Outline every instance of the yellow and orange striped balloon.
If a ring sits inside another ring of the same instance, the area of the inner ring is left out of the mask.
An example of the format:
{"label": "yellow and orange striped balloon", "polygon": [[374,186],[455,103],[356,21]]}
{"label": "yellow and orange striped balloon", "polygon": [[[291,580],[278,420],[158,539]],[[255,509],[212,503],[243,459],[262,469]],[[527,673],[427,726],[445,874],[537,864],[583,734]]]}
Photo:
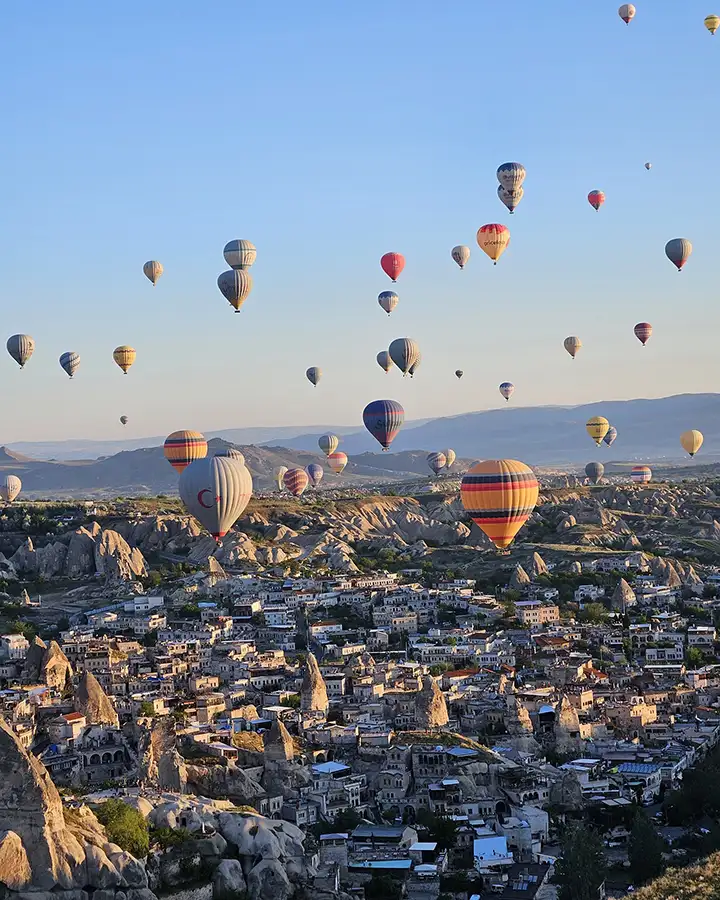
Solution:
{"label": "yellow and orange striped balloon", "polygon": [[176,471],[181,472],[195,460],[205,458],[207,454],[208,445],[206,440],[202,434],[196,431],[188,430],[182,430],[171,433],[164,442],[164,455]]}
{"label": "yellow and orange striped balloon", "polygon": [[461,500],[472,519],[500,550],[509,546],[534,509],[538,498],[539,486],[533,471],[525,464],[517,460],[503,459],[480,462],[473,466],[463,477],[461,485]]}
{"label": "yellow and orange striped balloon", "polygon": [[131,367],[135,360],[137,355],[135,349],[127,345],[122,345],[113,350],[113,358],[116,363],[122,370],[124,374],[127,374],[129,368]]}

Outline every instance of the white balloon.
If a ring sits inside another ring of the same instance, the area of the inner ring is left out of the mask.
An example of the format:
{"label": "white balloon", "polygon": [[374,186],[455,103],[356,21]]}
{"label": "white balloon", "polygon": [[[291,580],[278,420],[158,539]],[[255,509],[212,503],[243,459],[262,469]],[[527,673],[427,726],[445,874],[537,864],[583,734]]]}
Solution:
{"label": "white balloon", "polygon": [[252,495],[252,478],[246,466],[231,457],[214,456],[195,460],[181,472],[179,483],[179,493],[185,507],[210,533],[217,541],[227,533],[245,509]]}

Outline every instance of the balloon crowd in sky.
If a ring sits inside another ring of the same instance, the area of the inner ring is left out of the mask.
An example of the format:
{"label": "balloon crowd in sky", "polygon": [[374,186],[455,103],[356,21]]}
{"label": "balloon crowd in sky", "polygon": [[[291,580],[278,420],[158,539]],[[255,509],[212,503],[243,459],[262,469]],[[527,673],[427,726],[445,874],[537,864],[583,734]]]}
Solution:
{"label": "balloon crowd in sky", "polygon": [[[208,458],[205,436],[194,430],[178,430],[168,436],[163,446],[166,459],[180,475],[178,490],[185,507],[219,542],[239,518],[252,496],[252,478],[242,453],[234,448]],[[462,477],[461,498],[464,508],[499,550],[507,548],[532,512],[538,497],[538,482],[531,468],[513,459],[479,461]],[[249,271],[258,256],[255,245],[247,239],[234,239],[225,244],[223,254],[229,269],[218,276],[217,287],[237,314],[252,292],[253,279]],[[389,450],[406,417],[402,405],[393,399],[380,399],[369,402],[361,413],[364,426],[385,452]],[[395,366],[403,375],[413,377],[422,361],[420,347],[411,337],[398,337],[376,355],[377,364],[388,374]],[[520,162],[503,162],[496,170],[498,198],[510,215],[515,215],[525,194],[526,169]],[[324,467],[314,462],[305,468],[278,467],[273,474],[277,488],[299,498],[309,486],[317,487],[323,479]],[[487,223],[478,228],[475,238],[478,247],[496,265],[511,242],[510,228],[501,223]],[[318,443],[331,472],[340,476],[348,463],[348,456],[338,449],[341,440],[334,434],[323,434]],[[611,446],[619,434],[606,417],[594,415],[586,424],[587,433],[597,446]],[[675,236],[665,243],[664,254],[680,273],[694,250],[690,239]],[[29,334],[13,334],[7,341],[7,351],[22,369],[34,355],[35,343]],[[379,266],[395,285],[405,269],[406,259],[401,252],[389,251],[382,255]],[[434,476],[450,470],[456,458],[452,448],[429,453],[427,464]],[[124,343],[111,352],[114,362],[126,376],[136,359],[136,350]],[[0,498],[10,503],[21,493],[21,480],[15,475],[0,476]],[[692,458],[703,445],[703,435],[697,430],[687,430],[679,437],[683,450]],[[68,349],[59,356],[60,367],[72,379],[82,365],[79,353]],[[384,290],[377,296],[378,305],[389,317],[397,307],[401,297],[393,290]],[[461,270],[471,262],[471,247],[460,243],[448,251]],[[154,288],[164,274],[163,264],[151,259],[141,267]],[[587,193],[587,202],[600,215],[605,204],[613,200],[597,187]],[[598,484],[605,472],[602,462],[589,462],[584,470],[590,484]],[[574,361],[583,347],[580,336],[570,335],[563,340],[564,349]],[[644,348],[654,332],[650,322],[638,322],[633,333]],[[640,464],[631,470],[631,481],[643,484],[652,480],[651,468]],[[621,4],[617,14],[629,26],[638,12],[633,4]],[[322,380],[322,369],[312,364],[304,375],[315,388]],[[507,403],[515,395],[516,385],[506,380],[497,388]],[[720,27],[720,16],[708,14],[703,23],[712,36]],[[124,413],[118,419],[124,427],[130,419]],[[641,164],[650,173],[652,162]],[[464,371],[459,369],[454,374],[461,380]]]}

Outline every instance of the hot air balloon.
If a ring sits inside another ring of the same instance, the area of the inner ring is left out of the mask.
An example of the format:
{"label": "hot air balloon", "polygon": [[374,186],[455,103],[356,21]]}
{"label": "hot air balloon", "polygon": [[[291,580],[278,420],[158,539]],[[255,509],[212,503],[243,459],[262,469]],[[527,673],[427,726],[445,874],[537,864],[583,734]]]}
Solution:
{"label": "hot air balloon", "polygon": [[479,462],[466,473],[461,482],[461,501],[472,519],[499,549],[505,549],[511,544],[515,536],[532,512],[538,499],[539,486],[533,471],[523,463],[515,460],[504,459]]}
{"label": "hot air balloon", "polygon": [[510,232],[504,225],[498,224],[489,224],[481,227],[477,233],[477,242],[480,247],[489,257],[495,264],[507,247],[510,241]]}
{"label": "hot air balloon", "polygon": [[256,260],[257,252],[254,244],[249,241],[242,239],[236,239],[228,242],[224,248],[223,253],[226,263],[234,270],[244,270],[250,268]]}
{"label": "hot air balloon", "polygon": [[446,468],[450,469],[454,463],[456,459],[456,454],[454,450],[448,448],[443,451],[446,458]]}
{"label": "hot air balloon", "polygon": [[633,482],[640,483],[647,483],[651,481],[652,477],[652,471],[650,467],[645,465],[639,465],[632,468],[631,473],[631,478]]}
{"label": "hot air balloon", "polygon": [[178,487],[181,499],[189,514],[193,515],[209,532],[217,542],[229,531],[245,509],[252,495],[253,488],[251,475],[246,466],[231,457],[213,456],[195,460],[182,471]]}
{"label": "hot air balloon", "polygon": [[404,409],[399,403],[393,400],[376,400],[368,404],[363,411],[363,421],[366,428],[370,433],[381,445],[384,451],[388,450],[404,421]]}
{"label": "hot air balloon", "polygon": [[634,334],[644,347],[651,336],[653,330],[651,324],[646,322],[642,322],[634,325]]}
{"label": "hot air balloon", "polygon": [[382,309],[389,315],[390,315],[397,305],[399,301],[399,297],[394,291],[383,291],[378,296],[378,302]]}
{"label": "hot air balloon", "polygon": [[596,190],[592,190],[588,195],[588,201],[593,208],[597,211],[604,204],[605,200],[605,195],[602,191]]}
{"label": "hot air balloon", "polygon": [[444,453],[440,452],[435,452],[427,455],[427,462],[430,468],[436,476],[447,464],[447,459]]}
{"label": "hot air balloon", "polygon": [[692,457],[700,450],[704,440],[703,434],[697,430],[690,430],[683,433],[680,438],[681,447]]}
{"label": "hot air balloon", "polygon": [[341,474],[348,462],[348,457],[343,451],[338,451],[330,454],[327,458],[328,465],[335,474]]}
{"label": "hot air balloon", "polygon": [[526,170],[520,163],[514,162],[508,162],[501,165],[497,170],[497,177],[500,185],[508,191],[513,191],[521,188],[526,176]]}
{"label": "hot air balloon", "polygon": [[460,379],[462,378],[464,373],[463,370],[457,370],[456,369],[455,374],[458,379]]}
{"label": "hot air balloon", "polygon": [[636,10],[633,4],[622,4],[618,10],[618,14],[625,23],[629,24],[636,14]]}
{"label": "hot air balloon", "polygon": [[504,204],[512,215],[524,196],[524,189],[520,187],[514,190],[507,190],[501,185],[499,185],[497,191],[498,196],[502,203]]}
{"label": "hot air balloon", "polygon": [[113,358],[115,362],[121,369],[125,375],[133,364],[136,358],[136,351],[128,345],[120,345],[113,352]]}
{"label": "hot air balloon", "polygon": [[302,495],[309,483],[309,477],[305,469],[297,467],[287,470],[283,477],[283,481],[284,485],[293,496],[298,497]]}
{"label": "hot air balloon", "polygon": [[599,446],[607,433],[610,426],[608,420],[600,415],[589,419],[585,426],[588,433],[598,446]]}
{"label": "hot air balloon", "polygon": [[318,438],[318,444],[321,451],[327,456],[329,456],[336,451],[337,447],[339,446],[340,440],[337,436],[331,433],[327,433]]}
{"label": "hot air balloon", "polygon": [[150,260],[143,265],[143,271],[145,275],[151,282],[155,286],[157,282],[162,275],[164,271],[162,264],[155,260]]}
{"label": "hot air balloon", "polygon": [[576,357],[577,353],[582,346],[582,343],[579,337],[575,336],[569,336],[564,341],[564,349],[570,354],[573,359]]}
{"label": "hot air balloon", "polygon": [[378,363],[384,370],[387,374],[394,364],[390,355],[387,350],[383,350],[378,353],[376,358]]}
{"label": "hot air balloon", "polygon": [[319,367],[311,367],[306,370],[306,376],[310,383],[316,386],[321,378],[323,373]]}
{"label": "hot air balloon", "polygon": [[666,244],[665,251],[667,257],[677,268],[679,272],[688,260],[692,252],[692,245],[690,241],[684,238],[677,238],[671,240]]}
{"label": "hot air balloon", "polygon": [[603,439],[603,441],[607,446],[611,446],[617,437],[618,432],[616,428],[611,425]]}
{"label": "hot air balloon", "polygon": [[216,456],[233,459],[244,465],[246,464],[244,455],[241,451],[231,447],[228,447],[213,454]]}
{"label": "hot air balloon", "polygon": [[72,378],[80,363],[80,357],[78,353],[71,351],[62,354],[59,359],[59,362],[64,371]]}
{"label": "hot air balloon", "polygon": [[128,416],[124,415],[122,415],[119,420],[122,425],[126,425],[129,421]]}
{"label": "hot air balloon", "polygon": [[0,497],[4,502],[12,503],[19,494],[22,488],[22,482],[18,476],[12,474],[0,476]]}
{"label": "hot air balloon", "polygon": [[231,304],[237,313],[252,290],[253,282],[252,277],[248,271],[243,269],[232,269],[222,273],[218,278],[217,283],[218,287],[225,299]]}
{"label": "hot air balloon", "polygon": [[604,472],[604,466],[602,463],[594,462],[589,462],[585,468],[585,474],[593,484],[597,484],[602,479]]}
{"label": "hot air balloon", "polygon": [[282,490],[284,486],[284,476],[289,469],[285,466],[279,466],[274,469],[273,474],[273,479],[276,485],[278,490]]}
{"label": "hot air balloon", "polygon": [[652,167],[652,163],[648,162],[646,162],[645,165],[646,170],[650,170]]}
{"label": "hot air balloon", "polygon": [[311,463],[306,468],[307,475],[313,487],[316,487],[322,480],[324,473],[322,466],[316,463]]}
{"label": "hot air balloon", "polygon": [[391,342],[389,349],[389,353],[392,360],[404,374],[407,374],[418,359],[420,354],[419,348],[416,342],[409,338],[399,338]]}
{"label": "hot air balloon", "polygon": [[19,365],[22,369],[34,352],[35,346],[34,340],[30,335],[24,334],[14,334],[8,340],[6,345],[8,353]]}
{"label": "hot air balloon", "polygon": [[181,472],[196,460],[206,457],[208,448],[206,439],[200,432],[189,430],[182,430],[171,433],[164,442],[164,456],[176,471]]}
{"label": "hot air balloon", "polygon": [[514,384],[508,382],[504,382],[499,385],[499,390],[502,396],[508,401],[514,392],[515,388]]}
{"label": "hot air balloon", "polygon": [[395,282],[403,270],[405,265],[405,259],[400,253],[390,252],[383,255],[380,262],[382,270]]}
{"label": "hot air balloon", "polygon": [[707,29],[711,35],[714,35],[720,26],[720,16],[714,15],[708,15],[704,20],[704,24]]}
{"label": "hot air balloon", "polygon": [[408,373],[412,379],[413,378],[422,361],[422,355],[418,352],[418,356],[409,369]]}
{"label": "hot air balloon", "polygon": [[457,245],[452,249],[451,254],[452,258],[462,270],[469,259],[471,254],[470,248],[464,245]]}

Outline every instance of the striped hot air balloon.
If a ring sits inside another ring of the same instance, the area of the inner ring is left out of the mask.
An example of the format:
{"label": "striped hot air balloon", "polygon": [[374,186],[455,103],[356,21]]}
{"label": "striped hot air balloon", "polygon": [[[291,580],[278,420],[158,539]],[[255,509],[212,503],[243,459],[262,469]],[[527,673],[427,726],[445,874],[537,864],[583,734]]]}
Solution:
{"label": "striped hot air balloon", "polygon": [[310,480],[307,472],[302,468],[297,467],[288,470],[284,473],[283,480],[284,485],[291,494],[296,497],[300,497],[307,487]]}
{"label": "striped hot air balloon", "polygon": [[488,224],[483,226],[478,230],[476,238],[479,246],[493,262],[495,264],[510,243],[510,233],[506,226],[499,224]]}
{"label": "striped hot air balloon", "polygon": [[692,244],[688,239],[682,238],[671,239],[666,245],[665,252],[667,257],[676,267],[680,272],[687,262],[692,252]]}
{"label": "striped hot air balloon", "polygon": [[246,464],[245,457],[243,453],[235,448],[229,447],[214,454],[215,456],[231,458],[239,462],[244,465]]}
{"label": "striped hot air balloon", "polygon": [[647,483],[651,481],[652,477],[652,471],[650,467],[645,465],[639,465],[632,468],[631,473],[631,478],[633,482],[640,483]]}
{"label": "striped hot air balloon", "polygon": [[164,442],[164,456],[176,471],[181,472],[185,469],[194,461],[206,457],[208,448],[206,440],[202,434],[196,431],[188,430],[182,430],[171,433]]}
{"label": "striped hot air balloon", "polygon": [[504,382],[499,385],[499,390],[502,396],[508,401],[514,392],[515,388],[514,384],[508,382]]}
{"label": "striped hot air balloon", "polygon": [[392,341],[389,347],[389,353],[392,360],[404,375],[408,374],[414,366],[418,360],[420,355],[419,347],[415,341],[409,338],[399,338]]}
{"label": "striped hot air balloon", "polygon": [[19,494],[22,488],[22,483],[19,477],[13,474],[8,474],[0,476],[0,497],[4,502],[12,503]]}
{"label": "striped hot air balloon", "polygon": [[343,451],[337,451],[328,455],[327,460],[329,468],[336,474],[341,474],[345,468],[348,462],[348,457]]}
{"label": "striped hot air balloon", "polygon": [[608,446],[611,446],[617,437],[618,433],[616,428],[611,425],[602,441]]}
{"label": "striped hot air balloon", "polygon": [[450,469],[454,463],[457,457],[455,451],[449,448],[443,451],[446,457],[446,468]]}
{"label": "striped hot air balloon", "polygon": [[386,274],[395,282],[403,270],[405,265],[405,260],[402,254],[394,252],[388,252],[382,256],[380,261],[381,267]]}
{"label": "striped hot air balloon", "polygon": [[237,313],[249,295],[252,289],[253,281],[252,277],[248,271],[244,269],[232,269],[222,273],[217,280],[217,284],[220,291]]}
{"label": "striped hot air balloon", "polygon": [[15,334],[8,339],[6,344],[7,350],[11,357],[19,364],[22,369],[34,352],[35,346],[34,340],[30,335],[24,334]]}
{"label": "striped hot air balloon", "polygon": [[257,252],[255,245],[248,240],[240,239],[236,239],[228,242],[224,248],[223,253],[226,263],[234,270],[244,270],[250,268],[256,260]]}
{"label": "striped hot air balloon", "polygon": [[427,462],[430,468],[434,473],[437,476],[441,470],[447,466],[447,459],[445,454],[441,452],[434,452],[427,455]]}
{"label": "striped hot air balloon", "polygon": [[164,271],[162,264],[156,260],[150,260],[143,265],[143,271],[145,275],[151,282],[154,287],[162,275]]}
{"label": "striped hot air balloon", "polygon": [[322,376],[322,370],[318,367],[314,366],[306,369],[306,377],[310,382],[313,386],[317,386],[318,383]]}
{"label": "striped hot air balloon", "polygon": [[644,347],[652,334],[653,329],[651,324],[646,322],[642,322],[634,325],[634,334]]}
{"label": "striped hot air balloon", "polygon": [[418,352],[417,357],[408,370],[408,373],[412,379],[413,378],[422,361],[422,354]]}
{"label": "striped hot air balloon", "polygon": [[597,211],[605,202],[605,195],[603,191],[597,190],[592,190],[588,195],[588,201],[593,208]]}
{"label": "striped hot air balloon", "polygon": [[182,471],[178,486],[180,497],[188,512],[196,518],[210,533],[217,542],[224,537],[245,509],[252,495],[253,488],[251,475],[246,466],[228,457],[214,456],[195,460]]}
{"label": "striped hot air balloon", "polygon": [[120,345],[113,352],[113,358],[115,362],[121,369],[125,375],[133,364],[136,358],[136,351],[128,345]]}
{"label": "striped hot air balloon", "polygon": [[715,34],[720,26],[720,16],[712,14],[707,16],[704,20],[704,24],[707,29],[711,35]]}
{"label": "striped hot air balloon", "polygon": [[80,364],[80,357],[78,353],[73,351],[69,351],[62,354],[59,359],[60,365],[71,379],[77,370]]}
{"label": "striped hot air balloon", "polygon": [[598,446],[599,446],[607,433],[610,427],[608,420],[600,415],[589,419],[585,426],[588,433]]}
{"label": "striped hot air balloon", "polygon": [[526,170],[522,164],[515,162],[506,162],[499,166],[496,173],[500,185],[507,191],[512,191],[520,189],[524,182],[526,175]]}
{"label": "striped hot air balloon", "polygon": [[574,359],[582,345],[580,338],[576,336],[568,336],[563,343],[565,349],[568,353]]}
{"label": "striped hot air balloon", "polygon": [[307,475],[313,487],[317,487],[323,478],[324,472],[322,466],[316,463],[311,463],[306,468]]}
{"label": "striped hot air balloon", "polygon": [[337,448],[339,446],[340,440],[337,436],[331,433],[327,433],[320,436],[318,440],[318,445],[320,449],[326,456],[330,456]]}
{"label": "striped hot air balloon", "polygon": [[378,353],[376,357],[377,363],[382,367],[387,374],[394,364],[390,355],[387,350],[383,350]]}
{"label": "striped hot air balloon", "polygon": [[604,466],[602,463],[594,462],[589,462],[585,468],[585,473],[588,478],[593,484],[597,484],[602,478],[604,474]]}
{"label": "striped hot air balloon", "polygon": [[393,291],[383,291],[378,296],[378,302],[382,309],[389,315],[390,315],[397,305],[399,301],[399,296]]}
{"label": "striped hot air balloon", "polygon": [[366,428],[370,433],[381,445],[384,451],[388,450],[404,421],[404,408],[395,400],[376,400],[368,404],[363,411],[363,421]]}
{"label": "striped hot air balloon", "polygon": [[461,485],[461,501],[472,519],[499,549],[505,549],[511,544],[517,533],[532,513],[538,498],[539,488],[537,480],[532,470],[520,461],[505,459],[480,462],[473,466],[463,477]]}

